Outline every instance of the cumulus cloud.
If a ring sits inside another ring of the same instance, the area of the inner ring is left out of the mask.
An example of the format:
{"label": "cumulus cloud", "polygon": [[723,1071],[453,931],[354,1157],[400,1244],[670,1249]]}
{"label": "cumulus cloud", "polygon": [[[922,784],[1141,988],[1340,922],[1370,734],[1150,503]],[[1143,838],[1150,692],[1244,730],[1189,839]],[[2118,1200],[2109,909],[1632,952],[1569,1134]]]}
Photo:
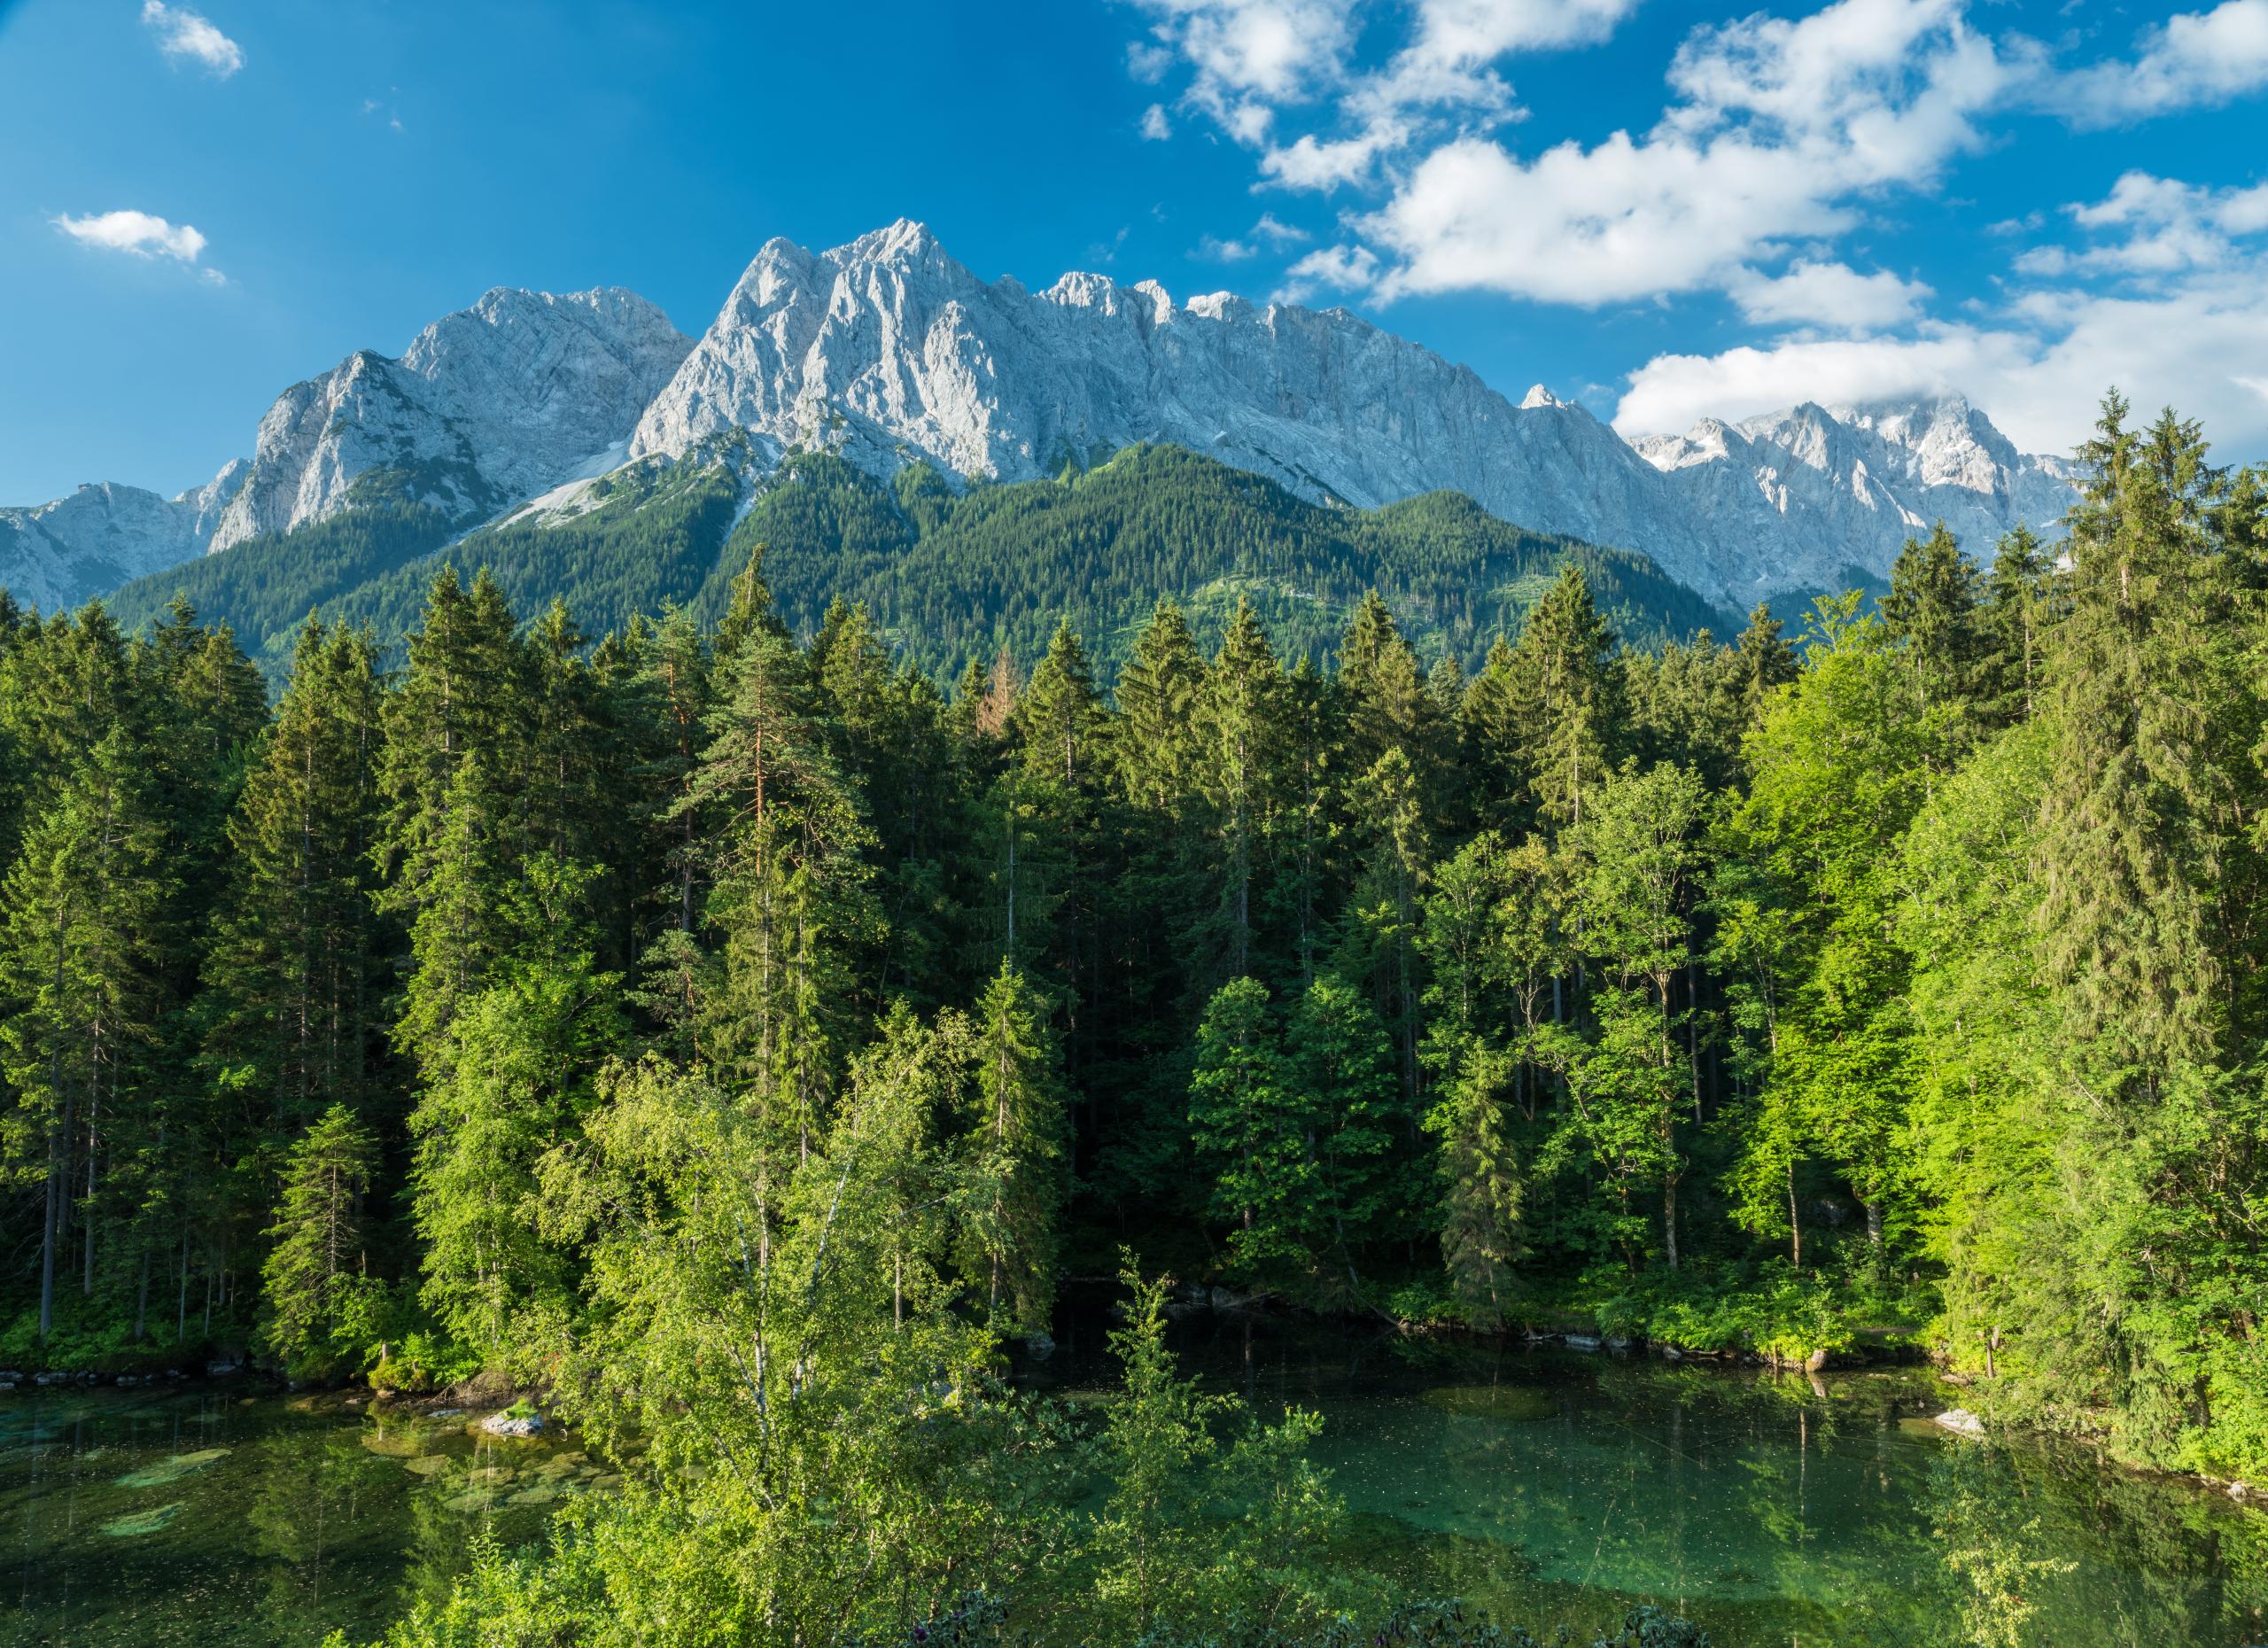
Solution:
{"label": "cumulus cloud", "polygon": [[2115,126],[2185,108],[2223,105],[2268,88],[2268,0],[2226,0],[2210,12],[2179,14],[2142,34],[2131,59],[2104,62],[2068,74],[2048,83],[2043,100],[2078,125]]}
{"label": "cumulus cloud", "polygon": [[1664,354],[1630,374],[1613,423],[1626,435],[1685,430],[1703,415],[1737,419],[1807,400],[1833,403],[1957,391],[1968,394],[2024,450],[2064,453],[2084,439],[2104,389],[2115,385],[2141,408],[2169,405],[2203,420],[2229,458],[2245,462],[2268,455],[2268,398],[2257,363],[2268,360],[2268,292],[2258,271],[2201,278],[2163,295],[2040,293],[2014,307],[1998,324],[1937,326],[1908,338],[1800,339],[1712,354]]}
{"label": "cumulus cloud", "polygon": [[2121,176],[2104,200],[2067,206],[2066,216],[2084,232],[2097,237],[2078,248],[2054,244],[2028,250],[2015,260],[2018,272],[2042,276],[2112,273],[2150,278],[2231,266],[2243,255],[2237,241],[2268,229],[2268,185],[2212,190],[2134,170]]}
{"label": "cumulus cloud", "polygon": [[1365,246],[1340,245],[1312,251],[1294,262],[1286,271],[1285,282],[1275,295],[1278,301],[1305,304],[1322,291],[1349,292],[1366,288],[1376,280],[1379,261],[1375,253]]}
{"label": "cumulus cloud", "polygon": [[1256,145],[1263,140],[1277,106],[1309,97],[1338,81],[1353,43],[1353,0],[1135,0],[1154,20],[1153,38],[1130,55],[1130,67],[1161,75],[1177,58],[1193,71],[1183,101],[1213,117],[1239,141]]}
{"label": "cumulus cloud", "polygon": [[1588,306],[1722,285],[1742,267],[1788,240],[1834,236],[1857,222],[1857,199],[1888,189],[1925,186],[1953,157],[1982,141],[1974,120],[2004,91],[2012,73],[1991,43],[1966,28],[1958,0],[1845,0],[1800,20],[1757,16],[1693,34],[1676,53],[1669,82],[1680,96],[1649,134],[1616,133],[1593,148],[1566,142],[1525,160],[1487,138],[1462,137],[1429,153],[1362,227],[1366,237],[1394,253],[1379,295],[1476,289]]}
{"label": "cumulus cloud", "polygon": [[1162,105],[1153,103],[1145,110],[1138,126],[1140,136],[1146,141],[1161,142],[1169,139],[1172,134],[1172,128]]}
{"label": "cumulus cloud", "polygon": [[1263,213],[1253,226],[1252,234],[1255,238],[1266,241],[1280,249],[1305,243],[1313,237],[1306,229],[1281,222],[1271,213]]}
{"label": "cumulus cloud", "polygon": [[[176,225],[159,216],[133,210],[120,210],[82,216],[61,215],[51,220],[58,230],[83,245],[146,259],[165,258],[195,268],[207,243],[205,236],[190,224]],[[198,272],[214,284],[224,284],[224,277],[216,270],[202,268]]]}
{"label": "cumulus cloud", "polygon": [[169,6],[161,0],[146,0],[141,13],[142,24],[152,33],[162,53],[170,59],[197,62],[218,78],[227,78],[243,68],[245,60],[241,47],[200,13],[187,9]]}
{"label": "cumulus cloud", "polygon": [[1811,325],[1861,334],[1886,330],[1915,320],[1932,291],[1926,284],[1905,280],[1887,271],[1864,275],[1840,262],[1798,260],[1776,276],[1741,269],[1729,282],[1729,292],[1746,319],[1766,325]]}

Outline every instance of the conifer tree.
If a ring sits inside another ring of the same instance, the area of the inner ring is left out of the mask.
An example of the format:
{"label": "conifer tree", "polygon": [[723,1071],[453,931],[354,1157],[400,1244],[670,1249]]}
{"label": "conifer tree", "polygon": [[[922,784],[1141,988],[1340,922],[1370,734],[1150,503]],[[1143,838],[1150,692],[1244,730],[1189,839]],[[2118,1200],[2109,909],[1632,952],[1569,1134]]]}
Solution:
{"label": "conifer tree", "polygon": [[431,585],[422,629],[410,639],[408,666],[401,684],[386,699],[377,781],[383,809],[374,856],[383,877],[379,907],[407,920],[412,956],[397,1036],[430,1081],[447,1074],[449,1030],[456,1013],[485,983],[489,968],[512,949],[516,937],[503,921],[504,894],[526,845],[529,818],[513,798],[524,778],[524,659],[501,594],[485,572],[467,592],[449,568]]}
{"label": "conifer tree", "polygon": [[1200,1162],[1211,1178],[1210,1211],[1231,1224],[1229,1248],[1238,1268],[1255,1276],[1279,1263],[1302,1264],[1307,1255],[1316,1168],[1309,1148],[1311,1108],[1293,1084],[1267,990],[1257,979],[1234,979],[1214,995],[1196,1031],[1196,1064],[1189,1083],[1189,1122]]}
{"label": "conifer tree", "polygon": [[1013,966],[1004,961],[975,1011],[972,1030],[974,1154],[966,1236],[971,1272],[984,1288],[988,1318],[1027,1335],[1045,1332],[1054,1302],[1058,1218],[1066,1198],[1064,1136],[1068,1117],[1045,1000]]}
{"label": "conifer tree", "polygon": [[1759,602],[1752,610],[1736,645],[1748,722],[1751,725],[1762,715],[1767,697],[1775,688],[1795,680],[1800,670],[1795,649],[1784,637],[1783,626],[1767,603]]}
{"label": "conifer tree", "polygon": [[1974,737],[1974,699],[1982,687],[1987,638],[1977,619],[1979,568],[1939,521],[1925,540],[1908,540],[1891,570],[1891,588],[1882,602],[1882,614],[1891,636],[1903,647],[1920,713],[1935,719],[1946,745],[1942,765]]}
{"label": "conifer tree", "polygon": [[1130,656],[1117,681],[1115,696],[1121,729],[1115,743],[1121,791],[1139,810],[1159,819],[1177,816],[1190,789],[1190,771],[1194,760],[1193,717],[1204,678],[1204,664],[1179,606],[1162,599],[1134,642]]}
{"label": "conifer tree", "polygon": [[1612,658],[1616,637],[1596,609],[1588,579],[1579,565],[1570,561],[1527,618],[1509,663],[1517,724],[1529,729],[1525,762],[1528,789],[1538,817],[1555,830],[1580,824],[1588,800],[1619,764],[1623,711]]}
{"label": "conifer tree", "polygon": [[113,1129],[128,1122],[147,1075],[146,1053],[152,1040],[159,922],[171,887],[151,763],[122,729],[113,728],[76,764],[34,820],[6,882],[6,929],[0,944],[0,1076],[13,1100],[4,1138],[13,1174],[42,1185],[43,1207],[39,1224],[39,1336],[45,1341],[54,1325],[56,1286],[72,1224],[79,1225],[82,1293],[93,1294],[101,1210],[102,1172]]}
{"label": "conifer tree", "polygon": [[1216,921],[1226,931],[1217,951],[1230,976],[1243,976],[1251,966],[1255,921],[1254,887],[1271,848],[1286,751],[1287,688],[1281,667],[1249,602],[1240,599],[1217,655],[1207,672],[1198,712],[1203,743],[1197,773],[1219,847],[1222,882]]}
{"label": "conifer tree", "polygon": [[229,828],[233,875],[205,968],[206,1031],[202,1056],[215,1082],[232,1093],[256,1097],[262,1123],[289,1134],[336,1107],[368,1115],[384,958],[372,903],[377,881],[371,856],[377,820],[375,766],[381,734],[381,702],[372,642],[366,633],[329,629],[311,619],[298,637],[291,677]]}
{"label": "conifer tree", "polygon": [[718,820],[708,851],[706,923],[721,939],[721,970],[703,1007],[703,1046],[728,1082],[748,1092],[784,1147],[797,1157],[809,1154],[826,1114],[858,1013],[850,958],[880,936],[863,856],[872,841],[854,793],[843,782],[798,651],[775,626],[757,622],[726,663],[724,691],[708,722],[709,741],[684,801]]}
{"label": "conifer tree", "polygon": [[2047,633],[2056,618],[2054,564],[2043,546],[2028,527],[2021,525],[2002,539],[1987,579],[1984,617],[1990,650],[1985,668],[1992,712],[1999,724],[2031,719],[2039,711]]}
{"label": "conifer tree", "polygon": [[284,1162],[274,1221],[267,1232],[273,1245],[261,1268],[263,1337],[269,1349],[291,1370],[320,1375],[332,1371],[361,1349],[352,1341],[358,1305],[366,1305],[375,1287],[368,1271],[368,1225],[365,1200],[376,1171],[378,1152],[377,1137],[345,1104],[334,1104],[314,1122],[292,1146]]}

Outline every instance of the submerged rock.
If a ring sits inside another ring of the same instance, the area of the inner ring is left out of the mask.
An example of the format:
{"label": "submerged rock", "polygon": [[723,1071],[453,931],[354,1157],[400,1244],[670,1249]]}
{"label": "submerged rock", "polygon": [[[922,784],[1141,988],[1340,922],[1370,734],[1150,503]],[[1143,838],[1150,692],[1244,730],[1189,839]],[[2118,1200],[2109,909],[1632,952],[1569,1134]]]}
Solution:
{"label": "submerged rock", "polygon": [[106,1535],[116,1537],[132,1537],[156,1532],[168,1525],[183,1506],[180,1501],[162,1506],[119,1518],[102,1525],[101,1531]]}
{"label": "submerged rock", "polygon": [[1985,1428],[1981,1418],[1970,1411],[1956,1408],[1935,1416],[1933,1422],[1942,1428],[1965,1436],[1979,1437],[1984,1436]]}
{"label": "submerged rock", "polygon": [[173,1456],[117,1479],[119,1487],[139,1488],[164,1485],[204,1468],[227,1456],[231,1450],[226,1448],[216,1448]]}

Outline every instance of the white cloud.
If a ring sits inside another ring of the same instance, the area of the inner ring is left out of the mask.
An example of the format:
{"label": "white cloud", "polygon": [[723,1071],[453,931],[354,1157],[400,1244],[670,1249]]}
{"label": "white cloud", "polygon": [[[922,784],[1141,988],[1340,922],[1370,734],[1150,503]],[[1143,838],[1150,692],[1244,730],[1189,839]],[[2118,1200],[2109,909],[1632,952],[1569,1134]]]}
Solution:
{"label": "white cloud", "polygon": [[1157,51],[1178,54],[1194,71],[1183,101],[1213,117],[1239,142],[1255,145],[1263,141],[1277,105],[1305,99],[1338,81],[1353,44],[1353,0],[1135,0],[1154,20],[1154,46],[1146,45],[1130,52],[1130,68],[1164,74]]}
{"label": "white cloud", "polygon": [[1153,85],[1162,81],[1175,61],[1175,52],[1171,47],[1155,41],[1141,41],[1129,43],[1126,57],[1129,74],[1140,84]]}
{"label": "white cloud", "polygon": [[1306,229],[1280,222],[1272,213],[1263,213],[1252,228],[1254,237],[1265,240],[1279,248],[1302,244],[1313,237]]}
{"label": "white cloud", "polygon": [[146,0],[141,13],[142,23],[155,35],[159,50],[168,58],[195,60],[217,77],[227,78],[243,68],[245,60],[241,47],[201,14],[187,9],[168,6],[160,0]]}
{"label": "white cloud", "polygon": [[1341,245],[1310,252],[1289,267],[1285,283],[1276,294],[1277,300],[1293,303],[1307,303],[1320,291],[1355,292],[1370,286],[1377,277],[1379,259],[1367,246]]}
{"label": "white cloud", "polygon": [[1615,134],[1591,149],[1567,142],[1523,160],[1493,141],[1470,136],[1447,143],[1422,159],[1361,230],[1397,259],[1380,281],[1379,296],[1480,288],[1554,301],[1593,305],[1720,285],[1788,240],[1834,235],[1856,222],[1860,198],[1887,189],[1926,187],[1951,158],[1981,142],[1973,118],[2000,97],[2013,73],[1989,42],[1965,28],[1958,0],[1845,0],[1798,21],[1757,16],[1689,35],[1669,71],[1681,97],[1648,135]]}
{"label": "white cloud", "polygon": [[2268,359],[2268,284],[2258,269],[2202,278],[2161,296],[2041,293],[1993,325],[1935,326],[1911,338],[1799,339],[1766,347],[1743,346],[1714,355],[1662,354],[1630,375],[1613,423],[1627,435],[1687,429],[1702,415],[1736,419],[1807,400],[1835,402],[1957,391],[1967,394],[2026,451],[2064,452],[2084,439],[2104,389],[2115,385],[2146,411],[2168,404],[2201,419],[2228,460],[2268,457],[2268,395],[2262,394],[2258,363]]}
{"label": "white cloud", "polygon": [[2030,249],[2017,257],[2014,265],[2019,273],[2045,277],[2080,274],[2119,274],[2153,280],[2192,271],[2227,268],[2243,256],[2235,241],[2268,229],[2268,183],[2243,189],[2207,189],[2134,170],[2121,176],[2105,199],[2066,206],[2065,214],[2082,232],[2116,236],[2075,248],[2060,243]]}
{"label": "white cloud", "polygon": [[[207,242],[205,236],[191,225],[176,225],[161,217],[134,210],[120,210],[83,216],[60,215],[51,220],[58,229],[83,245],[146,259],[166,258],[195,268]],[[225,278],[216,269],[198,268],[200,276],[215,284],[225,284]]]}
{"label": "white cloud", "polygon": [[1211,260],[1224,262],[1239,262],[1249,260],[1257,254],[1257,248],[1247,241],[1237,239],[1223,239],[1208,235],[1201,237],[1193,255]]}
{"label": "white cloud", "polygon": [[1380,154],[1401,146],[1407,140],[1407,129],[1395,121],[1377,124],[1351,138],[1327,142],[1319,141],[1311,134],[1304,135],[1289,146],[1270,149],[1261,158],[1262,175],[1287,187],[1327,193],[1342,185],[1367,181]]}
{"label": "white cloud", "polygon": [[1746,319],[1763,324],[1821,326],[1855,333],[1876,332],[1915,320],[1933,290],[1924,284],[1904,280],[1886,270],[1865,276],[1840,262],[1798,260],[1778,276],[1769,276],[1747,268],[1737,272],[1729,284],[1728,292]]}
{"label": "white cloud", "polygon": [[2043,100],[2077,125],[2113,126],[2183,108],[2219,105],[2268,88],[2268,0],[2226,0],[2210,12],[2179,14],[2142,34],[2132,60],[2106,62],[2066,74],[2048,86]]}
{"label": "white cloud", "polygon": [[1434,105],[1464,107],[1502,114],[1511,107],[1511,91],[1492,66],[1503,58],[1518,52],[1599,43],[1608,38],[1623,18],[1636,9],[1639,0],[1419,0],[1413,39],[1356,99],[1375,113]]}
{"label": "white cloud", "polygon": [[1146,141],[1162,142],[1171,138],[1172,128],[1162,105],[1153,103],[1145,110],[1138,126],[1140,135]]}

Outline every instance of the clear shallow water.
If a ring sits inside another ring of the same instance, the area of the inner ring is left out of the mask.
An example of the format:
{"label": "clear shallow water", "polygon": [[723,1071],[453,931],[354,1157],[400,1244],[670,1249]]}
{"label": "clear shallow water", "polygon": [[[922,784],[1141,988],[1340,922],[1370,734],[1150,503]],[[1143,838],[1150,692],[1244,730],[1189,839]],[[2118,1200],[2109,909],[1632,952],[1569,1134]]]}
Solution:
{"label": "clear shallow water", "polygon": [[[1719,1648],[1922,1648],[2004,1641],[2049,1648],[2223,1648],[2268,1642],[2268,1516],[2188,1483],[2124,1472],[2063,1444],[1975,1442],[1944,1433],[1926,1418],[1951,1404],[1946,1392],[1919,1371],[1829,1372],[1820,1380],[1604,1355],[1479,1350],[1361,1332],[1331,1337],[1271,1332],[1265,1322],[1198,1317],[1180,1325],[1184,1362],[1264,1409],[1291,1402],[1324,1413],[1321,1456],[1359,1521],[1349,1558],[1386,1576],[1401,1596],[1460,1596],[1503,1621],[1604,1630],[1638,1601],[1672,1607],[1708,1629]],[[1098,1375],[1099,1330],[1065,1346],[1050,1372],[1070,1389]]]}
{"label": "clear shallow water", "polygon": [[[1269,1407],[1296,1401],[1325,1415],[1322,1455],[1357,1517],[1346,1556],[1406,1595],[1460,1595],[1502,1620],[1601,1628],[1634,1601],[1657,1601],[1697,1619],[1722,1648],[1965,1644],[1996,1606],[2022,1644],[2056,1648],[2232,1648],[2268,1639],[2268,1518],[2186,1485],[2103,1468],[2076,1449],[1977,1444],[1938,1434],[1920,1418],[1944,1404],[1926,1379],[1899,1372],[1776,1378],[1610,1357],[1458,1350],[1380,1335],[1271,1332],[1266,1324],[1198,1317],[1177,1330],[1187,1365]],[[256,1395],[218,1387],[183,1391],[0,1394],[0,1643],[91,1648],[317,1644],[334,1627],[364,1637],[462,1570],[474,1534],[530,1539],[561,1497],[608,1481],[571,1442],[478,1438],[462,1419],[371,1419],[339,1397]],[[1035,1383],[1074,1395],[1103,1378],[1100,1325],[1089,1322],[1033,1372]]]}
{"label": "clear shallow water", "polygon": [[92,1648],[208,1648],[319,1644],[334,1627],[370,1636],[418,1595],[443,1590],[465,1564],[470,1537],[485,1528],[509,1543],[534,1537],[557,1499],[607,1479],[571,1442],[476,1437],[463,1419],[369,1419],[339,1393],[315,1397],[253,1395],[220,1385],[187,1389],[0,1394],[0,1643]]}

